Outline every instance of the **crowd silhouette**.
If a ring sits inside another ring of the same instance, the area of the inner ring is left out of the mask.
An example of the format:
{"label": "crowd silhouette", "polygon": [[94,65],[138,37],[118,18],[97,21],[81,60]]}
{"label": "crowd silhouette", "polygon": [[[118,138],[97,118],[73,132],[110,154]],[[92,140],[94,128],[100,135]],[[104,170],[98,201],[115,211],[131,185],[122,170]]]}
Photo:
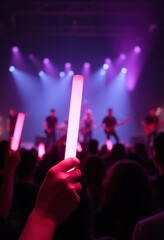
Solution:
{"label": "crowd silhouette", "polygon": [[8,140],[0,140],[0,239],[18,239],[22,240],[31,239],[42,239],[47,240],[51,239],[92,240],[137,240],[156,239],[164,239],[164,232],[162,221],[164,218],[164,132],[160,132],[153,141],[154,154],[150,154],[145,144],[139,142],[130,146],[125,146],[121,143],[115,143],[112,149],[108,150],[106,145],[100,147],[97,139],[91,139],[82,147],[82,151],[77,153],[77,158],[64,159],[65,145],[65,138],[55,142],[45,153],[41,160],[39,160],[37,146],[30,149],[20,147],[18,151],[14,152],[10,152],[10,144]]}

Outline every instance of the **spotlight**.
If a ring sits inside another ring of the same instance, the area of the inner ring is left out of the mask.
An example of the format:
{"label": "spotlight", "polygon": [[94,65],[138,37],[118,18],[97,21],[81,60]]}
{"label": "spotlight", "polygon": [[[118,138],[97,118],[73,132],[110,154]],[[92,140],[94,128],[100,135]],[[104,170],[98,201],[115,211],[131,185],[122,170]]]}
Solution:
{"label": "spotlight", "polygon": [[127,68],[123,67],[121,70],[121,71],[123,74],[127,73]]}
{"label": "spotlight", "polygon": [[65,62],[65,69],[69,70],[70,68],[71,70],[71,63],[67,62],[66,64]]}
{"label": "spotlight", "polygon": [[65,64],[65,74],[68,74],[71,69],[71,63],[67,62]]}
{"label": "spotlight", "polygon": [[73,76],[74,74],[74,73],[71,69],[68,73],[69,76]]}
{"label": "spotlight", "polygon": [[41,77],[44,75],[44,71],[39,71],[38,75]]}
{"label": "spotlight", "polygon": [[14,72],[15,68],[14,66],[10,66],[9,69],[10,72]]}
{"label": "spotlight", "polygon": [[59,74],[59,75],[61,78],[65,76],[65,74],[62,70]]}
{"label": "spotlight", "polygon": [[141,52],[141,48],[138,46],[136,46],[135,45],[134,50],[136,53],[140,53]]}
{"label": "spotlight", "polygon": [[44,58],[43,61],[44,64],[48,64],[50,62],[49,58]]}
{"label": "spotlight", "polygon": [[105,63],[104,65],[103,63],[103,69],[107,70],[108,68],[109,70],[109,64]]}
{"label": "spotlight", "polygon": [[90,63],[89,62],[85,62],[84,65],[85,70],[86,69],[90,68]]}
{"label": "spotlight", "polygon": [[121,60],[125,60],[126,58],[126,56],[123,52],[121,55],[120,53],[120,58]]}
{"label": "spotlight", "polygon": [[105,63],[109,65],[111,63],[111,59],[110,58],[106,58],[105,61]]}
{"label": "spotlight", "polygon": [[17,46],[13,46],[12,48],[12,52],[15,53],[19,51],[19,48]]}

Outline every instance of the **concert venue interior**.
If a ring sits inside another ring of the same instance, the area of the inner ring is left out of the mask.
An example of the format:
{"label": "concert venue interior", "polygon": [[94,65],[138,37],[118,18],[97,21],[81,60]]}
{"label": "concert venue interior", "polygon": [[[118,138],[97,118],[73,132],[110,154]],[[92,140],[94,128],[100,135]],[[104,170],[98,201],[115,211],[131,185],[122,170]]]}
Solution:
{"label": "concert venue interior", "polygon": [[[81,116],[87,108],[91,109],[95,123],[99,125],[106,114],[109,107],[113,107],[113,113],[119,123],[130,116],[130,121],[116,129],[120,138],[121,142],[129,144],[137,139],[143,141],[144,135],[141,121],[151,106],[158,109],[159,117],[164,121],[164,96],[163,92],[164,86],[164,34],[163,2],[159,0],[127,0],[123,1],[119,0],[81,0],[64,1],[40,0],[34,1],[6,0],[0,2],[0,111],[0,139],[7,138],[5,124],[9,108],[13,107],[19,112],[25,112],[26,116],[22,139],[23,143],[34,143],[37,136],[44,136],[43,122],[51,108],[55,108],[59,123],[65,122],[68,117],[72,75],[77,74],[83,74],[85,79],[83,94]],[[105,135],[101,127],[94,130],[94,138],[98,139],[101,145],[105,140]],[[62,133],[58,131],[58,138]],[[159,132],[164,128],[160,127]]]}

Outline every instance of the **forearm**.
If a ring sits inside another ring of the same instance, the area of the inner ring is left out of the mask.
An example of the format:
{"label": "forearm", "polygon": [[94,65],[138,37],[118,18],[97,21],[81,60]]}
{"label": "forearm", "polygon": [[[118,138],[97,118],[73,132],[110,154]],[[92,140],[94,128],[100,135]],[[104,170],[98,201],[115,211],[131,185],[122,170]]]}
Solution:
{"label": "forearm", "polygon": [[53,235],[56,228],[56,226],[55,222],[50,219],[43,216],[38,212],[34,210],[33,210],[31,214],[29,216],[24,228],[20,237],[19,240],[37,240],[52,240]]}
{"label": "forearm", "polygon": [[14,172],[10,171],[12,172],[8,172],[4,177],[0,192],[0,197],[1,201],[0,208],[0,216],[4,217],[2,218],[7,218],[10,211],[11,206],[13,198],[14,178]]}

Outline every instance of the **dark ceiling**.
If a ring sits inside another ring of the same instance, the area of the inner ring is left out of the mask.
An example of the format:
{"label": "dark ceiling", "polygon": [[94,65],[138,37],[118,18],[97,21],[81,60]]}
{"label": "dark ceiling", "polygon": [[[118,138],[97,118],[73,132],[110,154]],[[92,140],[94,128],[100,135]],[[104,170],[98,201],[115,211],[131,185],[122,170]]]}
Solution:
{"label": "dark ceiling", "polygon": [[122,36],[134,32],[139,34],[146,31],[154,31],[162,26],[163,22],[162,15],[163,14],[162,7],[162,1],[148,0],[150,1],[143,1],[139,0],[137,1],[127,0],[123,1],[119,0],[111,0],[106,1],[102,0],[68,1],[56,0],[58,1],[46,0],[25,1],[21,0],[7,0],[3,1],[1,0],[0,7],[0,35],[20,34],[34,36],[110,36],[108,37]]}

